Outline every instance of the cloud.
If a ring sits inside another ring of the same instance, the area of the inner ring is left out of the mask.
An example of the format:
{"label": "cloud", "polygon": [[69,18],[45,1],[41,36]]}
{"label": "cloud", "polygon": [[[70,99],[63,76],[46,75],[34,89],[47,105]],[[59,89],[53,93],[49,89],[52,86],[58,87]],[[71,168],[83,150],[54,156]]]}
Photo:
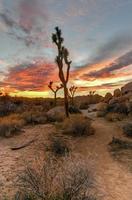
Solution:
{"label": "cloud", "polygon": [[19,65],[17,65],[9,70],[9,73],[7,74],[5,79],[0,83],[1,87],[10,87],[11,89],[23,91],[27,90],[30,91],[41,91],[45,90],[46,87],[47,89],[47,85],[51,80],[56,82],[57,78],[54,74],[56,70],[56,68],[55,64],[37,61],[38,62],[32,63],[27,63]]}
{"label": "cloud", "polygon": [[115,74],[112,73],[115,71],[121,69],[131,64],[132,64],[132,51],[130,51],[125,54],[121,56],[113,62],[111,63],[107,66],[99,70],[95,70],[90,72],[86,74],[84,74],[83,73],[82,78],[87,78],[85,79],[91,78],[95,79],[100,78],[106,78],[115,76],[119,76],[119,73]]}
{"label": "cloud", "polygon": [[4,13],[0,13],[0,17],[1,19],[7,26],[12,27],[16,25],[16,22],[11,18],[12,17],[7,15],[9,14]]}
{"label": "cloud", "polygon": [[116,34],[113,38],[109,39],[109,41],[103,45],[98,48],[94,54],[94,55],[98,55],[97,56],[93,56],[93,58],[91,58],[91,62],[94,63],[101,62],[99,61],[105,60],[114,56],[120,55],[118,54],[123,52],[121,51],[126,51],[126,49],[130,49],[132,45],[132,35],[128,33],[116,33]]}
{"label": "cloud", "polygon": [[[42,5],[42,1],[38,0],[40,1],[32,0],[22,0],[19,5],[18,10],[19,8],[20,16],[19,23],[21,27],[25,32],[29,33],[34,27],[35,26],[37,26],[39,22],[37,21],[42,17],[43,17],[43,21],[47,20],[47,15],[44,3]],[[39,29],[42,27],[35,27]]]}
{"label": "cloud", "polygon": [[20,41],[24,42],[27,47],[36,43],[40,43],[41,46],[42,42],[42,41],[47,40],[47,24],[49,15],[47,11],[46,3],[45,2],[47,1],[39,0],[14,0],[12,4],[9,3],[11,2],[6,2],[3,7],[2,11],[0,11],[0,19],[3,24],[4,24],[8,27],[8,31],[6,31],[9,35]]}

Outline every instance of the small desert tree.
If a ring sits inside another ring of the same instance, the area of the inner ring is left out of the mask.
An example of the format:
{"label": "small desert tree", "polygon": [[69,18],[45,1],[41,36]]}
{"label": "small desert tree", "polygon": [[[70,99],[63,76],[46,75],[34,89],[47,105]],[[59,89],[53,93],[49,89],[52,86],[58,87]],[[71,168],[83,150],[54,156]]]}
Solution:
{"label": "small desert tree", "polygon": [[54,89],[53,84],[53,83],[54,82],[50,81],[48,86],[54,94],[54,104],[56,107],[57,97],[57,92],[64,87],[63,86],[61,83],[60,85],[55,87]]}
{"label": "small desert tree", "polygon": [[77,87],[75,86],[71,86],[69,89],[69,97],[70,95],[72,105],[74,105],[74,96],[77,89]]}
{"label": "small desert tree", "polygon": [[89,94],[91,96],[93,96],[94,95],[96,91],[90,91]]}
{"label": "small desert tree", "polygon": [[[63,45],[64,39],[63,39],[61,30],[57,27],[56,26],[55,31],[56,31],[52,36],[53,43],[55,43],[57,47],[58,51],[58,55],[56,57],[56,62],[58,66],[59,72],[59,77],[63,85],[64,91],[64,98],[65,108],[66,116],[69,117],[69,113],[68,96],[68,92],[67,85],[69,78],[69,74],[70,68],[72,61],[69,61],[68,56],[69,56],[69,52],[68,51]],[[64,66],[66,66],[66,70],[65,71]]]}

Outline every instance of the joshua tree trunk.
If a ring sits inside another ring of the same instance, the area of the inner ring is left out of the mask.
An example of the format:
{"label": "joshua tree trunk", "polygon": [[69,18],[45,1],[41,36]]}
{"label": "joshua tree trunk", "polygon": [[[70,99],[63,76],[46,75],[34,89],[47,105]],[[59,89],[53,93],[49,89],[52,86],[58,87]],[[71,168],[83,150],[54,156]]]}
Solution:
{"label": "joshua tree trunk", "polygon": [[54,106],[56,106],[56,101],[57,103],[56,98],[57,100],[57,95],[55,91],[54,96]]}
{"label": "joshua tree trunk", "polygon": [[68,95],[68,91],[66,85],[64,87],[64,101],[65,107],[66,117],[69,117],[69,108]]}
{"label": "joshua tree trunk", "polygon": [[74,97],[72,95],[71,99],[72,107],[74,104]]}

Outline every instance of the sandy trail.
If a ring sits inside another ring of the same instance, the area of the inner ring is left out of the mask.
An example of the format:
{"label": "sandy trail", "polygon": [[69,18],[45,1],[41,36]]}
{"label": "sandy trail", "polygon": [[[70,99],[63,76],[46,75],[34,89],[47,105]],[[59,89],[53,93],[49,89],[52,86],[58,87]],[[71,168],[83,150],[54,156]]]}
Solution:
{"label": "sandy trail", "polygon": [[[112,139],[113,136],[118,136],[123,137],[120,129],[116,123],[112,123],[108,122],[103,119],[99,118],[96,118],[94,113],[90,113],[90,117],[94,118],[93,125],[94,129],[95,127],[95,135],[90,137],[83,140],[79,143],[79,147],[78,151],[80,151],[83,155],[87,155],[90,154],[92,158],[96,160],[96,165],[95,167],[97,179],[97,184],[100,191],[100,195],[101,199],[108,200],[131,200],[132,198],[132,175],[125,166],[122,165],[118,162],[113,159],[110,154],[108,150],[108,144]],[[85,116],[89,116],[89,115],[87,111],[83,111],[83,112]]]}

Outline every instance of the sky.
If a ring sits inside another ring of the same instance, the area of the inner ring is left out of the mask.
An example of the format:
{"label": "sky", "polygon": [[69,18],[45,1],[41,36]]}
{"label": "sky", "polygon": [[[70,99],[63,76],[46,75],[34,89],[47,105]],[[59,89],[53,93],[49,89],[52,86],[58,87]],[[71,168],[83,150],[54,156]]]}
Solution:
{"label": "sky", "polygon": [[[132,0],[48,0],[0,0],[0,89],[5,92],[15,95],[33,97],[48,97],[52,96],[52,92],[49,90],[47,85],[52,80],[56,86],[60,83],[58,76],[58,69],[55,62],[56,52],[57,54],[56,48],[52,41],[51,37],[55,27],[59,26],[62,31],[64,39],[64,45],[68,48],[72,62],[69,83],[69,87],[72,85],[78,86],[77,95],[87,95],[91,90],[103,95],[107,92],[112,92],[114,89],[122,87],[126,83],[132,81]],[[60,90],[59,95],[64,94]]]}

